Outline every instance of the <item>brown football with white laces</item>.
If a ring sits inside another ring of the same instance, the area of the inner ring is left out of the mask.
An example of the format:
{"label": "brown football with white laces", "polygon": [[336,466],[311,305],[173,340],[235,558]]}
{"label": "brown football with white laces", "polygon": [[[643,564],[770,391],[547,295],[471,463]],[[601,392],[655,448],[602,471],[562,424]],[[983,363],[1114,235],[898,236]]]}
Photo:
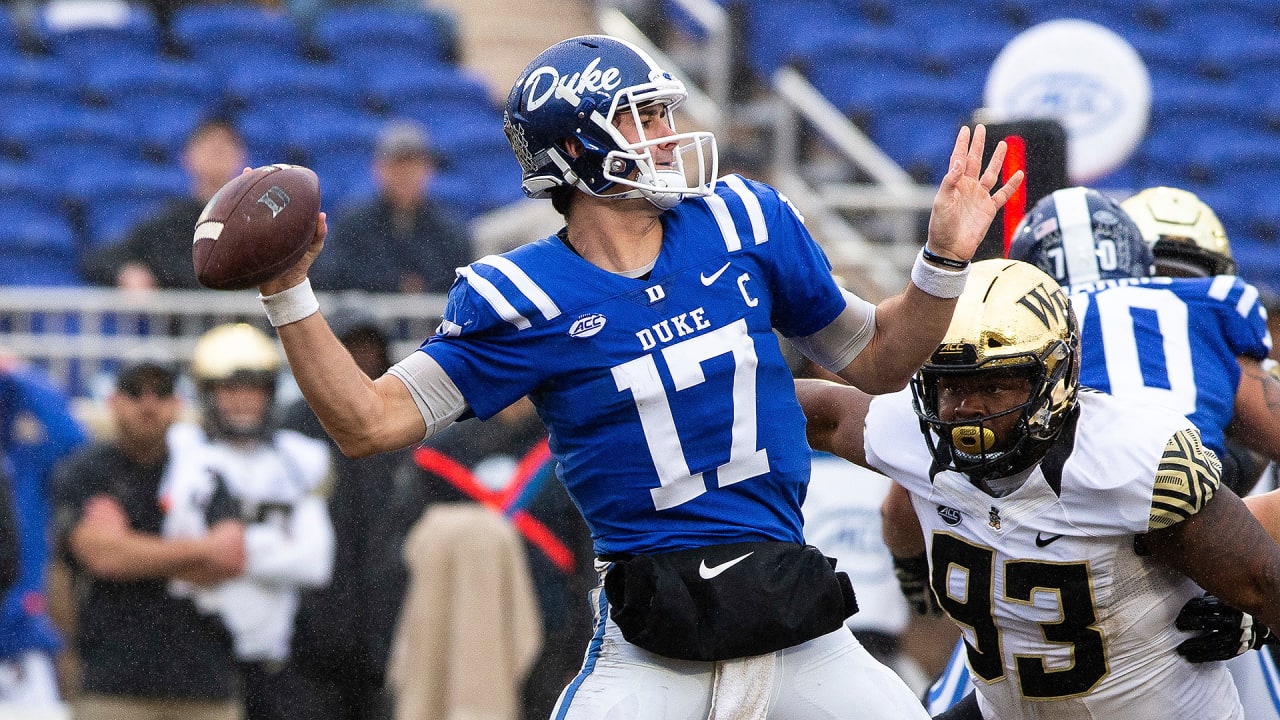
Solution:
{"label": "brown football with white laces", "polygon": [[202,286],[220,290],[240,290],[254,287],[280,275],[297,263],[311,244],[316,228],[321,196],[318,178],[311,169],[297,165],[275,164],[255,168],[228,181],[207,203],[196,224],[192,251],[195,274]]}

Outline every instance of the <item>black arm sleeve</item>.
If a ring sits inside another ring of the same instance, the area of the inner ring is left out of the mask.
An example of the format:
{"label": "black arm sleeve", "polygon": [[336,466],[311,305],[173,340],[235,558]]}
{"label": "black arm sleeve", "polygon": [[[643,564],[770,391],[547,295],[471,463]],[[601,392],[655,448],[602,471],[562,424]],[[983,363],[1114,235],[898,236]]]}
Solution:
{"label": "black arm sleeve", "polygon": [[0,592],[7,593],[17,579],[19,568],[19,559],[18,536],[12,488],[10,478],[0,470]]}

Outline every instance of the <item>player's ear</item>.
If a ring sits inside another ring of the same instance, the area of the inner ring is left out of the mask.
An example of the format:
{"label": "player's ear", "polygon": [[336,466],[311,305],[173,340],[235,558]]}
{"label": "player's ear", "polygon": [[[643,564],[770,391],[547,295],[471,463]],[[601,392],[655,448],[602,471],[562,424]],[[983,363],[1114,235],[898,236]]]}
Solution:
{"label": "player's ear", "polygon": [[579,157],[584,152],[584,148],[580,141],[576,138],[571,137],[561,141],[564,148],[569,157],[575,159]]}

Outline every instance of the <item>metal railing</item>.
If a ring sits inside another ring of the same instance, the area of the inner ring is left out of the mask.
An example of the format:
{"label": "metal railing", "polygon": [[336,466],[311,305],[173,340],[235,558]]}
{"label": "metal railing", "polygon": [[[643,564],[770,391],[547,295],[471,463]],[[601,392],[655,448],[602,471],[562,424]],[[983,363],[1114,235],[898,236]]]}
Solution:
{"label": "metal railing", "polygon": [[[186,366],[198,337],[211,327],[228,322],[247,322],[263,329],[270,329],[253,291],[235,292],[169,290],[141,293],[99,288],[0,287],[0,353],[15,355],[44,369],[71,397],[89,396],[96,380],[125,361],[146,357]],[[359,308],[376,318],[391,339],[393,359],[406,355],[433,333],[443,313],[446,297],[442,295],[344,293],[318,293],[322,310],[331,311],[339,307]]]}

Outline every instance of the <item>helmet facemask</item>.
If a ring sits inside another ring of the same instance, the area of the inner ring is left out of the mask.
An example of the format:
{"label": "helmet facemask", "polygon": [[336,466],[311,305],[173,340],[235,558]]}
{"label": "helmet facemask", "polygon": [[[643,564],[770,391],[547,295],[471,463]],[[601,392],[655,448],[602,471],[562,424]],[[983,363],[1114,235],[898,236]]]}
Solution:
{"label": "helmet facemask", "polygon": [[[1079,329],[1072,307],[1061,287],[1044,272],[1025,262],[994,259],[974,263],[944,340],[912,380],[913,405],[937,468],[965,473],[976,486],[990,485],[991,480],[1011,477],[1033,466],[1043,457],[1075,409],[1079,385]],[[986,416],[946,418],[941,415],[940,379],[961,377],[978,381],[955,388],[961,399],[973,397]],[[1026,398],[1007,396],[989,398],[999,405],[982,404],[982,394],[1003,374],[1026,379],[1028,388]]]}
{"label": "helmet facemask", "polygon": [[[912,380],[913,404],[920,419],[923,433],[938,466],[944,469],[964,473],[976,482],[1013,475],[1030,467],[1041,459],[1062,425],[1063,413],[1059,412],[1069,392],[1074,365],[1069,346],[1064,341],[1057,341],[1047,350],[1045,358],[1030,354],[1000,357],[980,363],[951,366],[927,363]],[[979,376],[994,373],[1016,374],[1028,379],[1028,399],[1007,409],[983,416],[943,420],[939,413],[939,380],[945,376]],[[1017,422],[1004,438],[999,438],[992,426],[995,422],[1014,414],[1018,415]]]}
{"label": "helmet facemask", "polygon": [[[620,149],[608,151],[603,160],[604,178],[612,183],[635,189],[630,191],[598,194],[579,183],[580,188],[593,195],[620,198],[643,197],[661,209],[671,209],[687,195],[706,195],[713,191],[717,170],[718,156],[714,135],[709,132],[696,131],[681,133],[677,131],[674,111],[683,99],[683,95],[675,95],[665,90],[640,87],[618,93],[606,118],[608,129]],[[665,107],[666,121],[673,134],[651,139],[645,136],[643,114],[656,105]],[[629,114],[639,137],[636,142],[629,142],[615,124],[619,112]],[[661,146],[673,145],[671,160],[660,164],[654,154]],[[686,158],[690,158],[688,169],[697,169],[691,184],[686,169]]]}
{"label": "helmet facemask", "polygon": [[[268,438],[273,428],[273,410],[281,357],[273,341],[260,330],[244,323],[217,326],[200,337],[194,349],[190,371],[197,387],[205,429],[211,436],[231,440],[260,440]],[[228,417],[215,398],[218,389],[228,387],[250,387],[265,394],[265,406],[257,417],[240,422]]]}
{"label": "helmet facemask", "polygon": [[[276,376],[274,372],[238,370],[230,378],[203,382],[199,389],[206,431],[213,437],[234,441],[269,439],[273,426],[272,420],[274,411]],[[241,413],[231,412],[220,404],[218,396],[219,391],[231,388],[249,388],[262,394],[264,402],[260,412],[255,412],[251,418],[243,419],[235,417]]]}

